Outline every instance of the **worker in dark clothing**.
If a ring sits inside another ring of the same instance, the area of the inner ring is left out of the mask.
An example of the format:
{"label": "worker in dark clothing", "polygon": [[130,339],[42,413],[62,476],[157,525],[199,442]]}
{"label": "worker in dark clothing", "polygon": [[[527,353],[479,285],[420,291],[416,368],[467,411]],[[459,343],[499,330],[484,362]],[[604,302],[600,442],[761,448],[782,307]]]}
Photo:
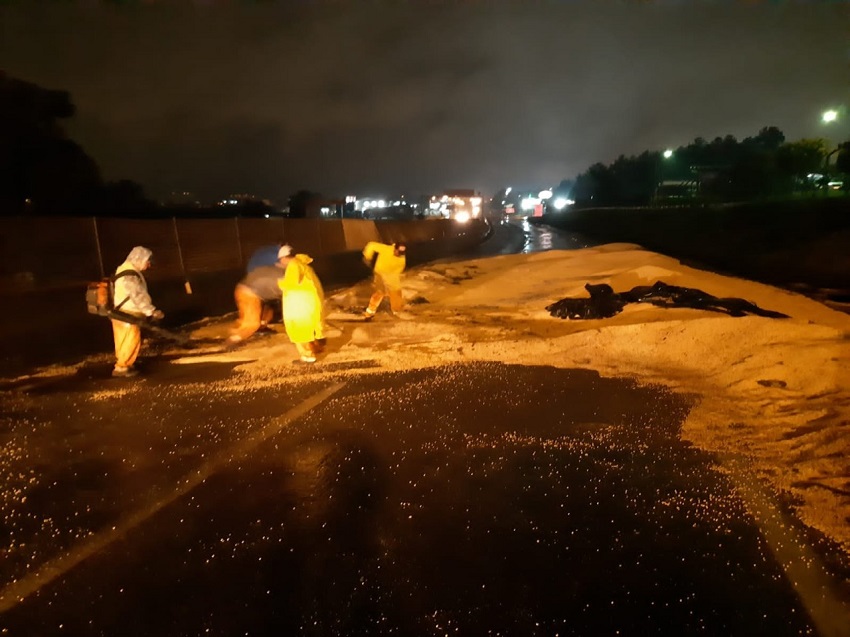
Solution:
{"label": "worker in dark clothing", "polygon": [[278,255],[279,251],[284,244],[280,243],[263,246],[254,251],[251,256],[246,267],[246,272],[249,273],[253,270],[261,266],[274,266],[277,264],[279,257]]}
{"label": "worker in dark clothing", "polygon": [[287,244],[278,249],[278,259],[274,265],[261,265],[251,270],[237,285],[234,292],[239,317],[227,340],[230,347],[237,345],[247,339],[260,329],[267,326],[273,315],[273,304],[279,301],[281,294],[279,283],[285,272],[285,259],[290,256],[291,248]]}

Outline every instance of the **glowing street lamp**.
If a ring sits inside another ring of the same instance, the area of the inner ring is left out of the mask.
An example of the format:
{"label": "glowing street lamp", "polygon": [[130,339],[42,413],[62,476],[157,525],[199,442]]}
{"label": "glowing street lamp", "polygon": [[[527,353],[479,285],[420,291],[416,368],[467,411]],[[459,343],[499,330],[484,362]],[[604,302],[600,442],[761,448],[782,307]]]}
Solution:
{"label": "glowing street lamp", "polygon": [[827,124],[834,122],[838,119],[838,111],[831,109],[823,113],[821,118],[823,123]]}
{"label": "glowing street lamp", "polygon": [[667,160],[673,157],[674,151],[668,148],[663,151],[660,157],[656,156],[655,163],[655,180],[652,198],[653,202],[657,202],[659,195],[659,189],[663,180],[663,168],[662,159]]}

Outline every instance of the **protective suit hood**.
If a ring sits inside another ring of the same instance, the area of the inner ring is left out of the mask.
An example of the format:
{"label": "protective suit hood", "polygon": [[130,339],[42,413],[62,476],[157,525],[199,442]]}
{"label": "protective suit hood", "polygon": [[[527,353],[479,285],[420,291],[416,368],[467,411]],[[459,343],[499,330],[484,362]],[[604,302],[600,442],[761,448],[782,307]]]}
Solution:
{"label": "protective suit hood", "polygon": [[151,250],[142,246],[136,246],[131,250],[126,259],[126,261],[138,269],[142,269],[146,263],[150,261],[152,254]]}

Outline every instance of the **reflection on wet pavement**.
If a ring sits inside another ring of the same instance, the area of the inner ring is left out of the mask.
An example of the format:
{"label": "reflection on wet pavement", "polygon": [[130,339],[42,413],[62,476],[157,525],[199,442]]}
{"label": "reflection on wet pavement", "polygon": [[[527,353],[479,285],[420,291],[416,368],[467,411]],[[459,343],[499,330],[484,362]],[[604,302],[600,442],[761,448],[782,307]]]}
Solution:
{"label": "reflection on wet pavement", "polygon": [[[803,610],[726,478],[714,468],[712,459],[678,440],[679,427],[690,407],[689,400],[659,387],[640,386],[630,380],[603,378],[591,371],[478,363],[400,372],[341,373],[346,384],[330,398],[235,461],[226,464],[121,538],[1,617],[10,634],[137,635],[552,635],[813,634]],[[73,489],[84,492],[105,473],[97,465],[85,464]],[[218,417],[244,412],[246,403],[238,395],[218,403]],[[309,377],[298,377],[300,392],[310,396]]]}
{"label": "reflection on wet pavement", "polygon": [[572,250],[586,248],[595,244],[578,234],[555,229],[543,224],[531,224],[528,219],[524,219],[520,222],[525,238],[525,243],[522,249],[522,253],[527,253],[551,250]]}

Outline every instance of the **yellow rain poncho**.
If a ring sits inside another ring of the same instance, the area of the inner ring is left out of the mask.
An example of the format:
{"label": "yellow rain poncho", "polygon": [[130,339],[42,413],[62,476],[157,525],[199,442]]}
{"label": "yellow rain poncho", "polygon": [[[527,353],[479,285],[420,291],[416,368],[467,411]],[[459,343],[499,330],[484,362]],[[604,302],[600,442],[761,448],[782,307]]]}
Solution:
{"label": "yellow rain poncho", "polygon": [[279,284],[282,291],[282,306],[285,329],[291,341],[297,345],[309,343],[324,338],[324,295],[321,283],[310,264],[314,260],[306,254],[296,254],[290,261]]}

